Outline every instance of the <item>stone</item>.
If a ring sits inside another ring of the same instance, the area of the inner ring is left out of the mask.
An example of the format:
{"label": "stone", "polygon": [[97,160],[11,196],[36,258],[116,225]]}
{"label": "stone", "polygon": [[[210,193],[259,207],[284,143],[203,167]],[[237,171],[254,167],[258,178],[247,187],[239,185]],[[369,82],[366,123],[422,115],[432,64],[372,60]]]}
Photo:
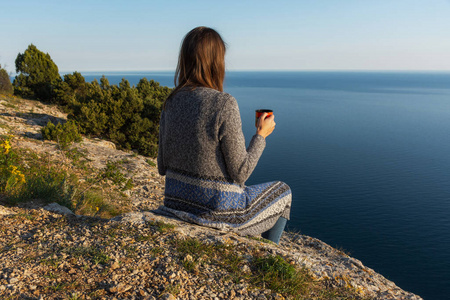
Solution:
{"label": "stone", "polygon": [[16,214],[16,213],[10,210],[5,207],[0,205],[0,216],[4,216]]}
{"label": "stone", "polygon": [[10,278],[9,280],[9,284],[15,284],[20,281],[19,280],[18,278]]}
{"label": "stone", "polygon": [[176,297],[169,293],[166,293],[162,295],[157,299],[160,300],[176,300]]}
{"label": "stone", "polygon": [[56,213],[60,214],[69,215],[75,215],[71,210],[66,207],[54,202],[43,207],[43,209]]}
{"label": "stone", "polygon": [[113,261],[115,262],[111,265],[111,269],[114,270],[120,268],[120,265],[118,261]]}

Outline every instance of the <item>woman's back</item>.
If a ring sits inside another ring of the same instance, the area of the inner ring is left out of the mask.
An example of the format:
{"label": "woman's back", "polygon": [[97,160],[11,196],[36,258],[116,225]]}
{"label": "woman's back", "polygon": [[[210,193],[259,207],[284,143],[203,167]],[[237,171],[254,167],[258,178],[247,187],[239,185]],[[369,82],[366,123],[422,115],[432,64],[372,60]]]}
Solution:
{"label": "woman's back", "polygon": [[253,170],[265,146],[265,140],[261,137],[256,137],[249,148],[250,152],[245,149],[245,141],[241,128],[241,121],[236,100],[228,94],[208,88],[198,87],[193,90],[187,89],[181,90],[168,101],[161,117],[160,140],[161,147],[160,158],[160,173],[165,174],[166,170],[171,170],[180,173],[205,179],[212,179],[243,184]]}

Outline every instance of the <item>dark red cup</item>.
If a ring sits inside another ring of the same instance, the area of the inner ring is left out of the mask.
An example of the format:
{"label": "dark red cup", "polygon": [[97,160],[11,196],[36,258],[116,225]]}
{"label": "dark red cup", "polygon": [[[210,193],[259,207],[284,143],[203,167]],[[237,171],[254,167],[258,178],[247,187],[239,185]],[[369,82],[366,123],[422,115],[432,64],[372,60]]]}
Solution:
{"label": "dark red cup", "polygon": [[273,110],[265,109],[259,109],[255,111],[255,126],[257,126],[258,120],[264,113],[268,113],[267,114],[266,118],[272,115],[273,115]]}

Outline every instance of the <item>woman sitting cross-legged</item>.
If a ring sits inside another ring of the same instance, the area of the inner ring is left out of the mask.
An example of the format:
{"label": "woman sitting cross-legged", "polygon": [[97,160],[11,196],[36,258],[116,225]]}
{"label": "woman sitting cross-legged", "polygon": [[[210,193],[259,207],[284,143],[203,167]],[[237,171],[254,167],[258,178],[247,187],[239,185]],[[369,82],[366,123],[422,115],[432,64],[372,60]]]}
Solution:
{"label": "woman sitting cross-legged", "polygon": [[225,44],[220,36],[215,30],[205,27],[196,27],[185,36],[182,44],[175,76],[176,87],[165,101],[160,121],[158,164],[159,173],[166,176],[164,205],[159,209],[186,221],[223,230],[232,230],[243,235],[260,236],[269,239],[278,244],[290,212],[291,200],[291,190],[285,183],[277,181],[250,186],[244,185],[254,169],[266,145],[266,137],[270,135],[275,127],[274,116],[262,115],[257,121],[255,134],[246,149],[238,105],[234,97],[222,91],[225,74]]}

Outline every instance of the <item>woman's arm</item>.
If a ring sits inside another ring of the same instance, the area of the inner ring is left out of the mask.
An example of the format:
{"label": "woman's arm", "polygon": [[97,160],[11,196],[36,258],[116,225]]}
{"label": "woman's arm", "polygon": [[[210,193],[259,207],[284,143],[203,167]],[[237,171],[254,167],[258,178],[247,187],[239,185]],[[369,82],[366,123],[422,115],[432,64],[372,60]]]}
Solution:
{"label": "woman's arm", "polygon": [[225,161],[227,170],[231,178],[240,184],[244,184],[253,171],[265,147],[265,139],[263,135],[255,134],[249,144],[248,148],[245,147],[245,139],[242,130],[242,124],[238,106],[236,100],[231,96],[225,103],[220,115],[219,122],[219,139],[220,145]]}

